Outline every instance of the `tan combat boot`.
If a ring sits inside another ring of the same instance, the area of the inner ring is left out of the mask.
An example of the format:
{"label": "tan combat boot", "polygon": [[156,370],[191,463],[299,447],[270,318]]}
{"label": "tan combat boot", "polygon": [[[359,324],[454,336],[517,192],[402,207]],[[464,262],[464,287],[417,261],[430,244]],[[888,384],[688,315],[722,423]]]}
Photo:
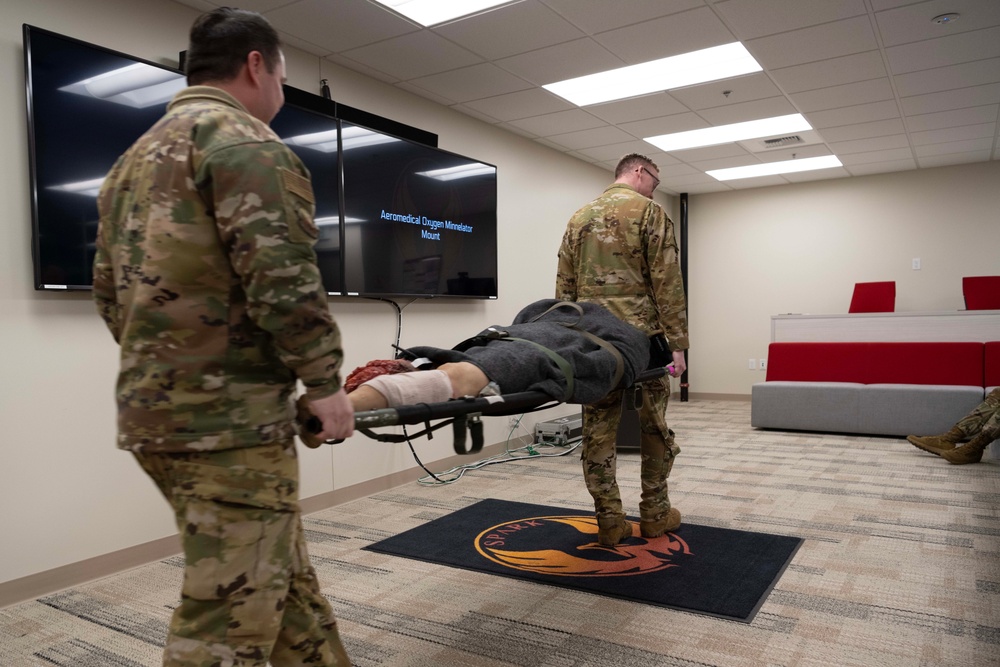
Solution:
{"label": "tan combat boot", "polygon": [[916,447],[923,450],[936,455],[942,455],[942,452],[953,450],[956,446],[965,436],[963,432],[954,427],[946,433],[938,436],[926,436],[922,437],[913,435],[907,436],[907,440]]}
{"label": "tan combat boot", "polygon": [[952,464],[964,464],[977,463],[981,461],[985,448],[991,443],[994,438],[989,435],[984,434],[980,434],[964,445],[948,451],[944,451],[940,452],[940,456]]}
{"label": "tan combat boot", "polygon": [[598,536],[598,542],[604,546],[613,546],[626,539],[632,535],[632,524],[622,515],[617,514],[613,515],[599,516],[597,518],[599,531]]}
{"label": "tan combat boot", "polygon": [[658,537],[667,532],[677,529],[681,524],[681,513],[675,508],[671,508],[664,516],[657,520],[640,520],[640,531],[642,536],[646,538],[653,538]]}

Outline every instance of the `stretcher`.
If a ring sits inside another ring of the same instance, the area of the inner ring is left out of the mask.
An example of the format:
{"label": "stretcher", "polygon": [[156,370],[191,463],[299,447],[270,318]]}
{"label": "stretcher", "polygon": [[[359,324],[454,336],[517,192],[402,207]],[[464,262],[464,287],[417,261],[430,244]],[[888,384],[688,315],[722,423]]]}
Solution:
{"label": "stretcher", "polygon": [[[465,397],[438,403],[424,403],[365,411],[355,412],[355,430],[370,438],[380,442],[401,443],[425,435],[431,440],[435,431],[450,425],[452,429],[454,449],[457,454],[475,454],[483,448],[483,428],[481,417],[517,415],[551,408],[563,402],[539,390],[494,396]],[[639,384],[662,377],[667,374],[667,367],[654,367],[638,375],[626,394],[628,409],[637,409],[641,404],[641,392],[637,390]],[[371,429],[383,427],[424,424],[423,430],[414,434],[378,433]],[[306,420],[305,428],[314,434],[322,429],[317,419],[313,417]],[[328,440],[325,444],[337,444],[344,440]],[[435,420],[444,420],[439,423],[432,425]]]}

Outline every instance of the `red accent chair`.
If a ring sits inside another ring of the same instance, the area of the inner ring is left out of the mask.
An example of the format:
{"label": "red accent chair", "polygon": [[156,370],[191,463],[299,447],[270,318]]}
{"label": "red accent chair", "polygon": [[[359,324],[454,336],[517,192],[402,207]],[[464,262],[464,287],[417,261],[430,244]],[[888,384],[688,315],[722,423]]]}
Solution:
{"label": "red accent chair", "polygon": [[856,283],[848,313],[894,312],[895,298],[895,281],[890,281],[878,282]]}
{"label": "red accent chair", "polygon": [[1000,310],[1000,276],[975,276],[973,277],[963,277],[962,284],[966,310]]}

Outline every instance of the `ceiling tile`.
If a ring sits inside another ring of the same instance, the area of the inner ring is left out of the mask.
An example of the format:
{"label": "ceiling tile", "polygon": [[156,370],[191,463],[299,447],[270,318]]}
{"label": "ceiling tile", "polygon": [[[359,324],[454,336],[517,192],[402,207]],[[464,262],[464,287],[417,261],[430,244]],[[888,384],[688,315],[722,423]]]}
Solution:
{"label": "ceiling tile", "polygon": [[868,163],[852,165],[847,166],[848,172],[855,176],[910,170],[916,169],[916,162],[912,157],[907,159]]}
{"label": "ceiling tile", "polygon": [[941,111],[986,105],[1000,102],[1000,83],[998,83],[909,97],[903,98],[901,102],[904,112],[908,115],[926,114]]}
{"label": "ceiling tile", "polygon": [[594,115],[614,124],[665,116],[687,112],[688,108],[676,100],[672,95],[665,93],[658,93],[611,102],[587,106],[587,110]]}
{"label": "ceiling tile", "polygon": [[1000,82],[1000,58],[990,58],[967,63],[904,74],[895,77],[896,89],[900,97],[905,97],[989,83]]}
{"label": "ceiling tile", "polygon": [[704,0],[632,0],[613,2],[605,0],[542,0],[545,4],[585,32],[591,35],[642,22],[694,8],[704,6]]}
{"label": "ceiling tile", "polygon": [[797,113],[795,108],[784,96],[778,96],[765,99],[702,110],[699,114],[713,126],[717,126],[746,121],[773,117]]}
{"label": "ceiling tile", "polygon": [[627,63],[590,38],[584,38],[519,55],[498,60],[497,65],[510,72],[538,85],[543,85],[601,71],[619,68]]}
{"label": "ceiling tile", "polygon": [[680,126],[689,129],[699,129],[709,126],[704,120],[692,114],[677,114],[664,117],[640,120],[627,123],[618,123],[617,126],[636,137],[643,138],[684,131],[673,129]]}
{"label": "ceiling tile", "polygon": [[757,73],[691,86],[670,91],[670,95],[692,110],[698,110],[735,104],[778,96],[782,94],[765,73]]}
{"label": "ceiling tile", "polygon": [[799,93],[790,96],[793,103],[803,112],[818,111],[828,109],[889,100],[895,98],[888,78],[879,78]]}
{"label": "ceiling tile", "polygon": [[510,121],[508,124],[525,130],[539,136],[550,136],[574,131],[591,129],[597,127],[608,127],[605,122],[579,109],[574,109],[560,112]]}
{"label": "ceiling tile", "polygon": [[981,106],[928,114],[909,116],[906,120],[906,124],[910,132],[915,132],[967,125],[995,122],[997,118],[1000,105],[985,105]]}
{"label": "ceiling tile", "polygon": [[895,101],[885,101],[835,109],[808,113],[804,114],[812,126],[818,129],[897,118],[901,115]]}
{"label": "ceiling tile", "polygon": [[911,138],[914,145],[918,146],[948,142],[959,142],[974,139],[992,138],[996,132],[997,125],[995,122],[975,125],[970,125],[912,133]]}
{"label": "ceiling tile", "polygon": [[810,171],[784,174],[782,176],[790,182],[795,183],[809,182],[820,180],[827,180],[835,178],[844,178],[852,176],[844,167],[837,167],[836,168],[815,170]]}
{"label": "ceiling tile", "polygon": [[903,121],[899,117],[886,120],[827,128],[822,131],[823,138],[828,142],[838,142],[847,141],[898,134],[904,134],[905,130]]}
{"label": "ceiling tile", "polygon": [[[651,157],[649,152],[653,147],[649,144],[640,140],[634,140],[629,142],[599,146],[591,148],[580,149],[578,152],[595,161],[612,161],[616,162],[623,156],[630,153],[637,153],[646,155]],[[659,161],[653,160],[659,165]]]}
{"label": "ceiling tile", "polygon": [[465,19],[446,24],[433,30],[440,35],[488,59],[498,59],[583,37],[584,33],[544,5],[534,0],[505,6],[498,9]]}
{"label": "ceiling tile", "polygon": [[786,93],[793,93],[883,77],[887,75],[881,54],[875,50],[773,70],[770,75]]}
{"label": "ceiling tile", "polygon": [[850,166],[854,165],[912,159],[914,158],[914,152],[909,148],[902,149],[894,149],[861,153],[846,154],[842,156],[838,156],[844,164]]}
{"label": "ceiling tile", "polygon": [[992,137],[987,138],[973,139],[944,143],[937,143],[919,146],[915,149],[918,159],[923,157],[966,152],[988,152],[992,149],[993,143]]}
{"label": "ceiling tile", "polygon": [[[342,52],[343,56],[390,75],[398,79],[406,80],[459,68],[481,62],[482,58],[427,30],[404,35]],[[424,54],[419,58],[411,57],[414,52]]]}
{"label": "ceiling tile", "polygon": [[530,84],[489,63],[484,63],[451,71],[415,79],[409,81],[414,87],[425,90],[455,102],[465,102],[531,88]]}
{"label": "ceiling tile", "polygon": [[342,0],[336,4],[325,0],[300,0],[266,12],[266,16],[276,29],[292,34],[313,44],[326,48],[331,52],[341,52],[377,41],[394,37],[418,30],[416,26],[364,0]]}
{"label": "ceiling tile", "polygon": [[887,48],[886,52],[890,68],[893,74],[899,74],[959,64],[989,58],[1000,57],[1000,26],[931,40]]}
{"label": "ceiling tile", "polygon": [[990,151],[984,151],[980,151],[953,153],[937,155],[921,156],[918,160],[919,166],[925,168],[947,166],[977,162],[984,162],[990,160]]}
{"label": "ceiling tile", "polygon": [[829,145],[835,155],[840,156],[855,153],[859,153],[870,152],[876,150],[887,150],[901,148],[905,148],[909,145],[907,136],[904,134],[897,134],[884,136],[867,138],[850,141],[830,142]]}
{"label": "ceiling tile", "polygon": [[574,108],[571,104],[559,97],[541,88],[530,89],[471,101],[463,105],[490,115],[504,121],[508,121],[562,111]]}
{"label": "ceiling tile", "polygon": [[598,34],[595,39],[629,64],[637,64],[736,41],[733,35],[709,8],[704,7]]}
{"label": "ceiling tile", "polygon": [[630,135],[615,127],[607,126],[601,128],[586,130],[547,137],[550,141],[571,150],[577,150],[615,143],[630,142],[634,140]]}
{"label": "ceiling tile", "polygon": [[[875,17],[884,46],[888,47],[963,33],[993,26],[1000,25],[1000,2],[979,0],[932,0],[927,2],[900,7],[875,13]],[[954,12],[961,14],[959,20],[946,24],[938,24],[932,21],[935,16]]]}
{"label": "ceiling tile", "polygon": [[863,0],[796,0],[792,3],[785,0],[729,0],[715,5],[716,9],[721,12],[727,23],[741,40],[745,40],[780,33],[866,14],[867,10]]}
{"label": "ceiling tile", "polygon": [[759,63],[766,68],[779,68],[869,51],[879,48],[868,16],[858,17],[748,41],[746,47]]}
{"label": "ceiling tile", "polygon": [[759,158],[750,153],[737,144],[724,144],[720,145],[672,152],[674,156],[680,157],[687,163],[703,171],[705,170],[733,166],[741,166],[760,162]]}

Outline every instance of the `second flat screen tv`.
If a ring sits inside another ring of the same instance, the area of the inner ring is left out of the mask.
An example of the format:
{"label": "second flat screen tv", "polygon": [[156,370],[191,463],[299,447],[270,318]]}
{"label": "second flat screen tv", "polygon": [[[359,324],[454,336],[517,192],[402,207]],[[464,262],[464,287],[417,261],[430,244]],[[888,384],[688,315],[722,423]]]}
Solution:
{"label": "second flat screen tv", "polygon": [[343,121],[342,134],[345,290],[347,294],[484,298],[497,298],[497,181],[495,166]]}

